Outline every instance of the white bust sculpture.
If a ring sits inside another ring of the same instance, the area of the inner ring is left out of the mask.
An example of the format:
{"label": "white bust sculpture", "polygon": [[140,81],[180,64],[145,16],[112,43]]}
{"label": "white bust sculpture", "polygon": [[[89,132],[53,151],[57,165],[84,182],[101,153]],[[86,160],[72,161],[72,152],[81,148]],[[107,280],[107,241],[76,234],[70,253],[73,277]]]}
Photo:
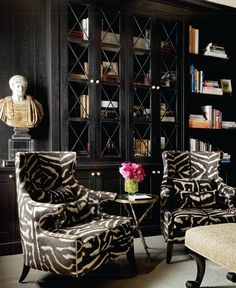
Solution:
{"label": "white bust sculpture", "polygon": [[16,128],[31,128],[36,126],[40,123],[42,119],[44,114],[42,105],[35,99],[31,96],[26,94],[26,91],[28,86],[28,82],[23,76],[19,75],[13,75],[9,81],[9,85],[12,91],[12,95],[4,98],[0,100],[0,119],[4,122],[9,126]]}

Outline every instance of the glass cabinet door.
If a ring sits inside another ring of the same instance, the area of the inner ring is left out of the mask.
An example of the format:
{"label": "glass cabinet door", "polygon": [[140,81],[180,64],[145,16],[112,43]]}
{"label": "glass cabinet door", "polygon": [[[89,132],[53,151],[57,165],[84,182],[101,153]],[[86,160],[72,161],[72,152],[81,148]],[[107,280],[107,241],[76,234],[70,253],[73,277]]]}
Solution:
{"label": "glass cabinet door", "polygon": [[89,29],[89,5],[82,5],[68,1],[68,16],[67,53],[67,60],[68,64],[67,77],[68,101],[68,149],[72,151],[76,151],[78,156],[89,158],[91,157],[90,143],[91,127],[91,101],[89,63],[90,36]]}
{"label": "glass cabinet door", "polygon": [[122,110],[121,108],[122,102],[121,89],[122,85],[121,76],[122,71],[121,62],[121,14],[119,10],[115,9],[110,9],[107,7],[102,7],[100,10],[99,16],[101,23],[100,60],[100,67],[101,79],[99,89],[96,94],[100,97],[98,104],[98,116],[97,139],[99,139],[97,143],[97,152],[98,158],[103,161],[110,159],[120,159],[122,156],[122,135],[124,134],[121,117]]}
{"label": "glass cabinet door", "polygon": [[161,130],[161,134],[160,143],[161,151],[166,150],[176,150],[178,146],[178,120],[179,116],[178,110],[179,88],[179,54],[179,49],[177,44],[178,34],[178,23],[174,21],[169,21],[161,20],[159,23],[161,43],[160,56],[160,77],[161,81],[160,98],[160,110]]}
{"label": "glass cabinet door", "polygon": [[130,99],[131,119],[130,125],[131,131],[130,136],[132,144],[131,151],[132,151],[130,156],[134,158],[142,157],[142,160],[147,159],[147,161],[154,158],[156,153],[154,146],[157,131],[154,131],[154,120],[156,116],[155,106],[158,105],[156,98],[158,94],[159,87],[158,85],[154,85],[156,72],[153,64],[155,52],[152,40],[153,19],[149,16],[137,15],[133,15],[132,22],[133,37],[132,42],[132,67],[131,67],[133,79],[131,79],[132,85],[132,91]]}

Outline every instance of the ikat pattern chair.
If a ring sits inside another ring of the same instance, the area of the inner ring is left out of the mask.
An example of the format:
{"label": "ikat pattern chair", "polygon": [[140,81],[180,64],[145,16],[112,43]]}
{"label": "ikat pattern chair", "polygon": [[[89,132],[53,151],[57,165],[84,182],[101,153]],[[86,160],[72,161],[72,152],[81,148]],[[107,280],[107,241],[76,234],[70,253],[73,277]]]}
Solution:
{"label": "ikat pattern chair", "polygon": [[90,190],[80,185],[75,176],[76,152],[37,152],[29,153],[17,152],[16,157],[16,174],[18,207],[23,255],[23,269],[19,282],[23,281],[31,268],[77,277],[81,276],[88,272],[96,269],[110,260],[125,253],[133,269],[136,265],[133,247],[133,238],[134,232],[129,218],[104,213],[101,206],[107,201],[113,201],[116,197],[116,193]]}
{"label": "ikat pattern chair", "polygon": [[235,202],[236,189],[227,185],[219,175],[218,169],[221,157],[221,154],[217,152],[200,152],[178,151],[164,151],[162,155],[163,159],[163,176],[160,193],[161,203],[161,230],[167,245],[166,262],[170,263],[172,256],[174,244],[184,243],[186,231],[191,227],[221,223],[236,222]]}

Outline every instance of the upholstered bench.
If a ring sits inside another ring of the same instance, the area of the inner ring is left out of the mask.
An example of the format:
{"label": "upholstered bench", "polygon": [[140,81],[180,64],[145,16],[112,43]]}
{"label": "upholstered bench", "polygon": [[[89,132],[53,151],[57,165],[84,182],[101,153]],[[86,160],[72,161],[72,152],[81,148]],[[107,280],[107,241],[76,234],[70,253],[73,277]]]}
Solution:
{"label": "upholstered bench", "polygon": [[220,265],[225,267],[229,271],[226,276],[229,281],[236,282],[236,223],[226,223],[224,224],[219,224],[195,227],[190,229],[186,232],[185,239],[185,245],[187,252],[195,261],[197,265],[197,276],[195,281],[186,281],[186,287],[196,288],[200,287],[205,271],[205,259],[208,259]]}

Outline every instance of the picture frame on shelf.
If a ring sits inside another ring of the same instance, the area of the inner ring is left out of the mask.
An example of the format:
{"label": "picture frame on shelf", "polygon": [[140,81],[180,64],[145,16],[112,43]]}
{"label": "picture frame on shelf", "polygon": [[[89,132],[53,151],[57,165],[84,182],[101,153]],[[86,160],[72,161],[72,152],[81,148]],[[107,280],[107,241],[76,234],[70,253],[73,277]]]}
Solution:
{"label": "picture frame on shelf", "polygon": [[220,79],[221,86],[223,93],[232,93],[232,88],[231,79]]}

